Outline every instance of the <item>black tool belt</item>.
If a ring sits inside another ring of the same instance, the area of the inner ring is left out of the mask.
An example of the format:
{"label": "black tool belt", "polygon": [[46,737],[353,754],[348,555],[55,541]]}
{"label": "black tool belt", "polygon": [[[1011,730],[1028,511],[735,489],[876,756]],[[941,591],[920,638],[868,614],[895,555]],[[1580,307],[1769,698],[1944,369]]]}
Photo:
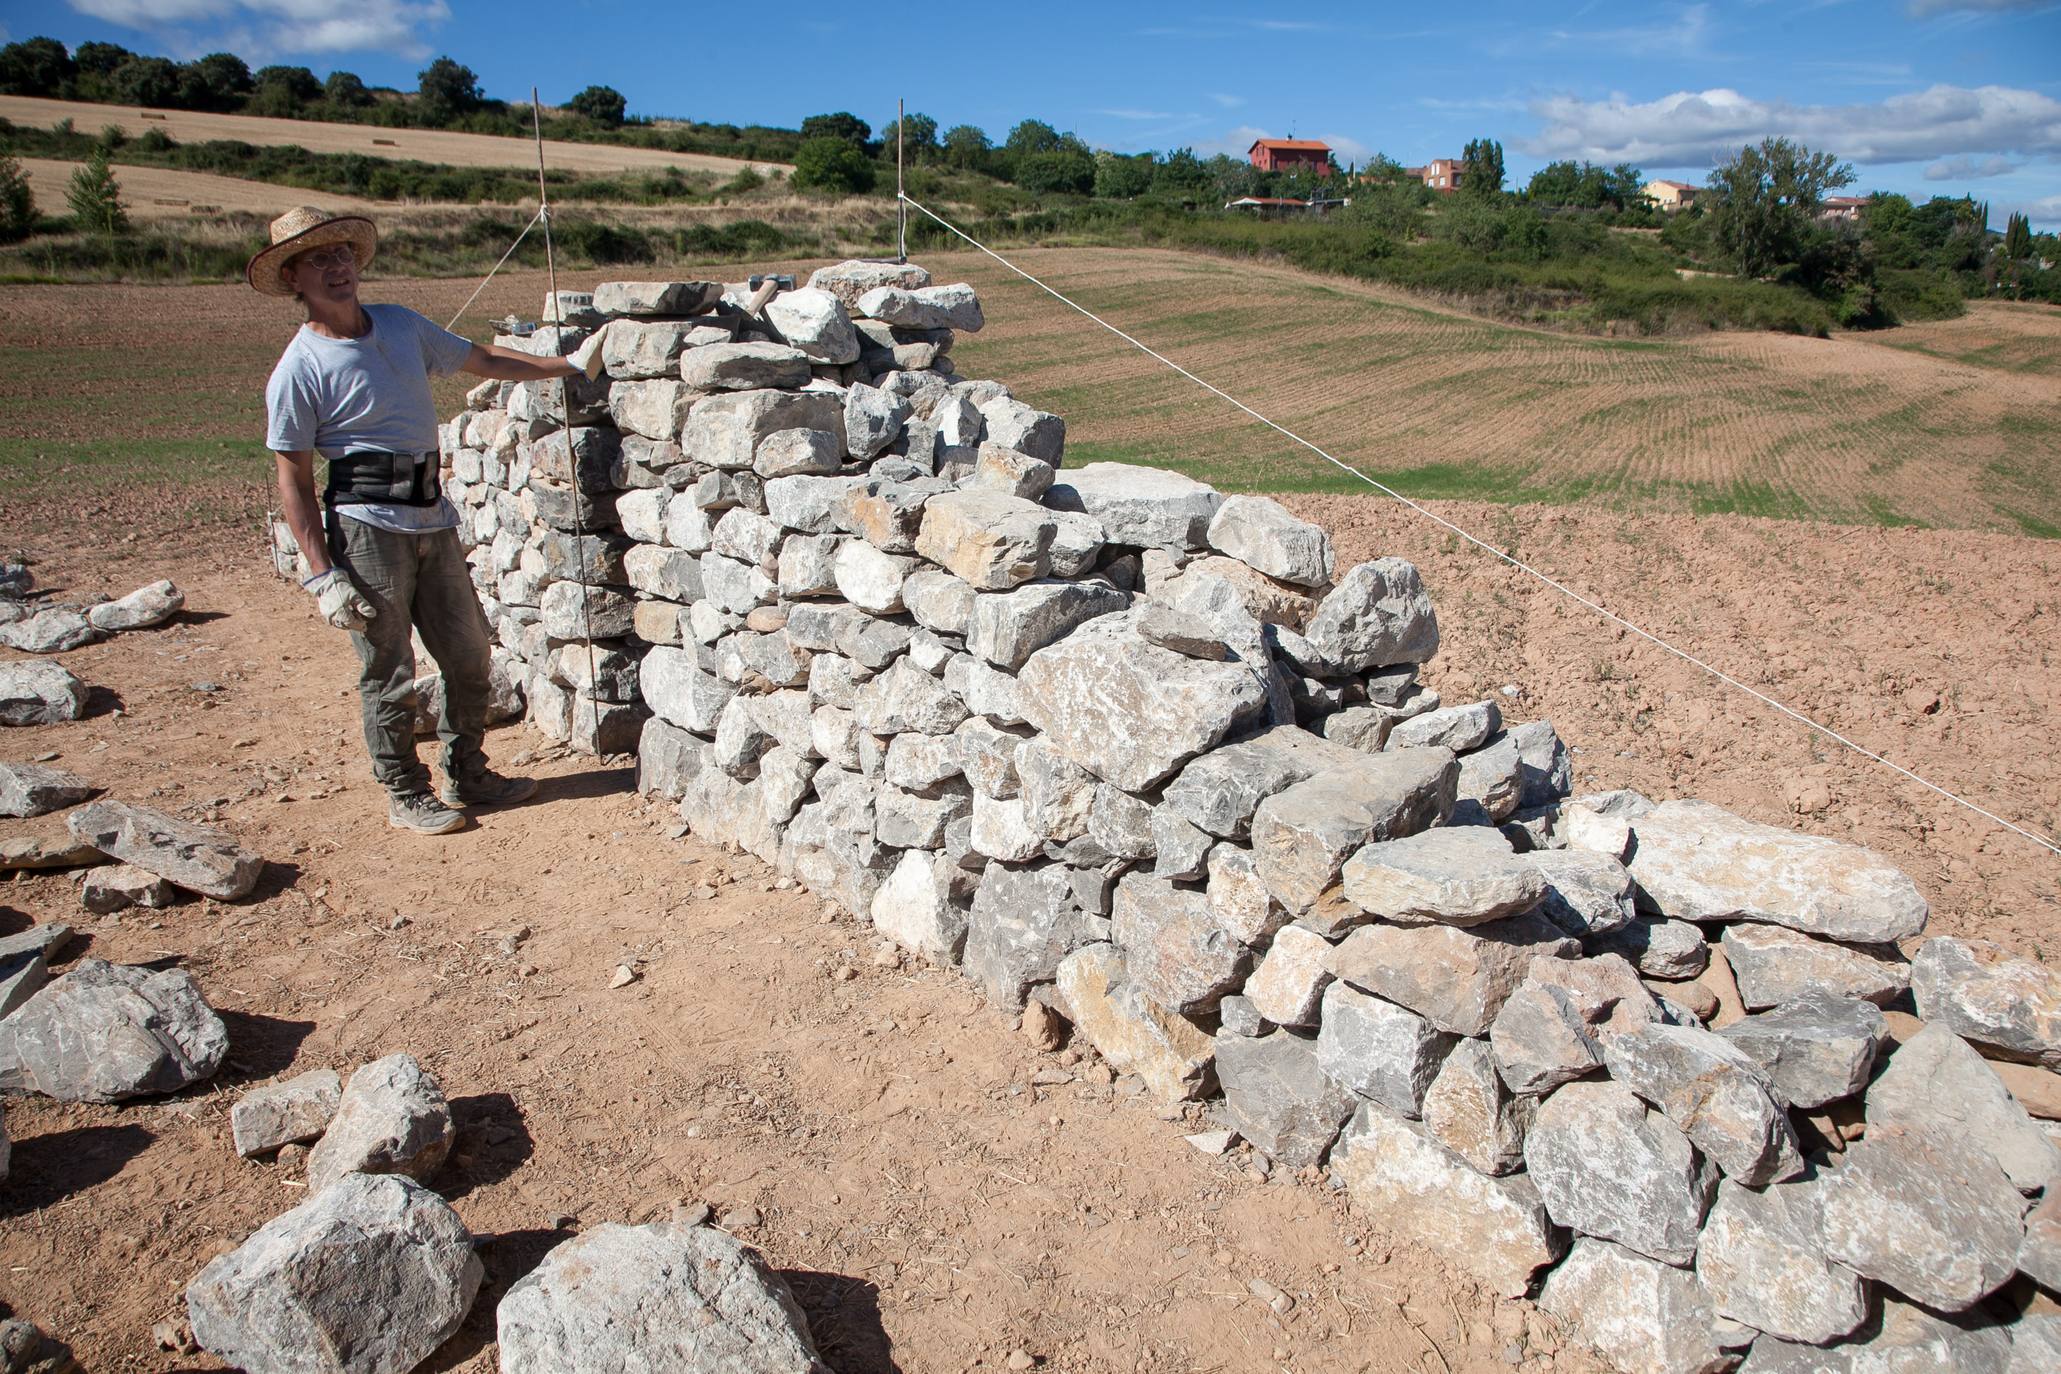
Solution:
{"label": "black tool belt", "polygon": [[330,459],[324,501],[331,507],[372,502],[424,507],[436,505],[441,498],[439,454],[434,450],[419,454],[395,453],[373,450],[357,450]]}

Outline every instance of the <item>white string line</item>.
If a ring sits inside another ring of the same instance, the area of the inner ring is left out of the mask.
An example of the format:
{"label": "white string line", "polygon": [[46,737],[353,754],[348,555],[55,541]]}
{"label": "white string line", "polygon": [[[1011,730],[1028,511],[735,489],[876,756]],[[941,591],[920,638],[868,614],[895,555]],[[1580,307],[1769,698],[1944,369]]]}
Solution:
{"label": "white string line", "polygon": [[548,207],[541,203],[539,209],[525,225],[496,264],[481,281],[467,301],[445,326],[446,332],[450,331],[472,305],[535,225],[546,215]]}
{"label": "white string line", "polygon": [[1715,678],[1814,731],[2061,857],[2061,845],[2016,823],[1887,758],[1617,614],[1537,568],[1496,547],[1312,443],[1115,326],[977,240],[915,199],[900,195],[903,200],[953,234],[1104,329],[1278,433],[1489,554]]}

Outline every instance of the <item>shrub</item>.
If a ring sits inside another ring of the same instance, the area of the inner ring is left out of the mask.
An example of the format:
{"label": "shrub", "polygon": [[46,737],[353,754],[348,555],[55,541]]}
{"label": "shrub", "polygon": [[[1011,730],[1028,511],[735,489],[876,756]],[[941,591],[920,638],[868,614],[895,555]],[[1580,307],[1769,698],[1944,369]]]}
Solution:
{"label": "shrub", "polygon": [[864,192],[872,188],[876,168],[858,145],[840,137],[820,136],[805,140],[795,152],[793,185],[798,189],[817,189],[844,194]]}
{"label": "shrub", "polygon": [[96,149],[87,162],[73,173],[67,191],[68,204],[81,229],[107,234],[121,233],[128,228],[127,212],[119,197],[119,186],[111,171],[105,151]]}
{"label": "shrub", "polygon": [[0,153],[0,242],[15,242],[27,237],[36,226],[37,214],[32,192],[18,160],[10,154]]}

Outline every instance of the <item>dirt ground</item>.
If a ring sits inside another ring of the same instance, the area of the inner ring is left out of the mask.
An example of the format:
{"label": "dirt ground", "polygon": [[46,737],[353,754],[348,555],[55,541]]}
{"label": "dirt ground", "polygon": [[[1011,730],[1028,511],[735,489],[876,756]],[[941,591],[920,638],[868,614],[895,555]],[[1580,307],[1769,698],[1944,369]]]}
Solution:
{"label": "dirt ground", "polygon": [[[1056,1370],[1392,1370],[1593,1369],[1529,1304],[1497,1300],[1347,1206],[1320,1181],[1249,1176],[1244,1158],[1206,1159],[1180,1139],[1204,1121],[1170,1122],[1077,1056],[1038,1053],[955,975],[877,959],[873,937],[751,862],[670,837],[677,819],[633,796],[627,767],[555,756],[523,727],[495,733],[495,759],[546,779],[537,801],[440,840],[403,837],[385,827],[358,737],[349,647],[265,569],[257,531],[263,457],[238,481],[77,484],[34,463],[37,434],[118,446],[122,437],[254,435],[256,390],[284,335],[251,328],[278,311],[219,287],[157,292],[27,287],[0,292],[0,326],[15,359],[0,434],[28,457],[0,475],[0,549],[27,546],[45,584],[76,597],[172,576],[189,594],[182,621],[63,656],[99,692],[89,720],[6,734],[7,757],[55,755],[117,796],[220,822],[272,861],[256,899],[101,920],[83,914],[67,875],[0,882],[0,934],[33,921],[71,920],[96,957],[187,967],[231,1023],[232,1062],[214,1082],[167,1100],[110,1108],[9,1101],[14,1173],[0,1191],[0,1302],[69,1339],[92,1371],[217,1368],[156,1352],[150,1333],[203,1262],[303,1196],[294,1165],[241,1162],[229,1145],[227,1109],[250,1083],[408,1049],[437,1073],[456,1104],[460,1143],[437,1183],[482,1240],[489,1281],[469,1324],[431,1368],[490,1370],[493,1302],[555,1242],[598,1221],[662,1218],[679,1202],[708,1202],[793,1281],[831,1365],[841,1371],[993,1369],[1020,1348]],[[1432,508],[1872,747],[2050,836],[2061,821],[2061,764],[2046,743],[2056,713],[2061,545],[2018,535],[1438,501]],[[1577,785],[1708,797],[1758,818],[1870,843],[1907,868],[1934,903],[1935,931],[1984,935],[2047,959],[2061,904],[2061,860],[1801,730],[1378,497],[1296,496],[1290,502],[1338,534],[1341,562],[1398,553],[1423,567],[1446,637],[1428,680],[1454,701],[1500,692],[1512,718],[1552,717],[1576,748]],[[448,314],[472,283],[411,283],[380,296]],[[203,371],[154,380],[176,339],[207,338]],[[496,282],[479,310],[534,309],[535,279]],[[997,352],[1017,348],[1014,296],[995,291],[988,305]],[[1252,1292],[1255,1279],[1294,1297],[1283,1317]],[[607,989],[623,962],[638,980]]]}
{"label": "dirt ground", "polygon": [[[19,96],[0,96],[0,117],[30,127],[51,127],[68,118],[79,131],[94,133],[112,124],[133,138],[155,128],[178,143],[232,140],[263,146],[299,146],[318,153],[355,153],[459,166],[534,167],[536,154],[534,142],[489,135],[172,110],[144,112],[132,107]],[[599,173],[633,170],[662,170],[668,167],[730,175],[749,164],[762,172],[790,170],[786,165],[618,145],[545,141],[547,165],[560,170]]]}

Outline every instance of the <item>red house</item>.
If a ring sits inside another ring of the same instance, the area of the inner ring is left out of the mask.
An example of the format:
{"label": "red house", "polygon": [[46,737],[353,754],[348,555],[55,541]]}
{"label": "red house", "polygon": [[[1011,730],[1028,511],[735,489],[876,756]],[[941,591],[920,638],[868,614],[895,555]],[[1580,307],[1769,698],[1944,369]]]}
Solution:
{"label": "red house", "polygon": [[1248,151],[1250,164],[1261,171],[1307,171],[1322,175],[1328,170],[1331,152],[1327,144],[1317,140],[1263,139],[1255,140]]}

